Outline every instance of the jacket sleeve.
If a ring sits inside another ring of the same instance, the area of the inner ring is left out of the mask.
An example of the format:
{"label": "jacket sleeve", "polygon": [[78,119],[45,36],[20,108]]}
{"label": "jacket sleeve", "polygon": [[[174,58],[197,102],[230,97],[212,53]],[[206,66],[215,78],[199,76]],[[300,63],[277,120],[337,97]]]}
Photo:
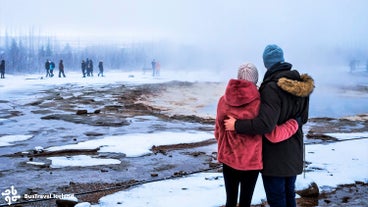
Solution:
{"label": "jacket sleeve", "polygon": [[289,138],[293,135],[295,134],[298,129],[298,122],[294,119],[289,119],[288,121],[280,125],[277,125],[274,130],[270,133],[265,134],[265,136],[270,142],[275,143],[281,142],[288,139]]}
{"label": "jacket sleeve", "polygon": [[218,102],[217,109],[215,124],[214,137],[215,135],[216,140],[218,140],[220,136],[220,132],[221,128],[220,123],[221,125],[221,117],[222,115],[221,110],[222,112],[221,107],[221,106],[222,96]]}
{"label": "jacket sleeve", "polygon": [[241,134],[248,134],[253,135],[270,133],[276,126],[280,115],[281,107],[281,100],[278,94],[277,87],[274,82],[272,87],[270,82],[269,85],[264,88],[261,93],[261,102],[259,114],[256,118],[249,120],[237,120],[235,123],[235,129],[236,133]]}
{"label": "jacket sleeve", "polygon": [[305,109],[302,114],[302,118],[301,116],[302,120],[301,119],[302,123],[302,124],[306,124],[308,120],[309,114],[309,97],[307,97],[306,100],[306,104],[304,108]]}

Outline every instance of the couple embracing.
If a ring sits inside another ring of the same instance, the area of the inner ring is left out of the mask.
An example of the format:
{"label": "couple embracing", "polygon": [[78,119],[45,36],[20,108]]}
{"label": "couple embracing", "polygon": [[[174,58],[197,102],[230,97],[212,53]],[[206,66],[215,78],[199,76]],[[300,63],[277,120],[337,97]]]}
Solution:
{"label": "couple embracing", "polygon": [[[263,61],[267,70],[259,90],[257,89],[258,75],[257,67],[250,63],[241,65],[238,70],[238,78],[230,80],[224,94],[220,99],[218,103],[215,130],[215,137],[218,143],[218,161],[223,164],[223,171],[226,194],[226,207],[233,207],[237,205],[239,195],[239,207],[250,206],[258,175],[261,172],[268,203],[272,207],[296,207],[295,186],[296,176],[303,172],[303,136],[302,125],[308,121],[309,97],[314,88],[314,80],[306,74],[300,74],[297,70],[293,70],[291,63],[285,62],[283,50],[278,46],[273,44],[266,46],[263,55]],[[240,194],[238,191],[240,186]]]}

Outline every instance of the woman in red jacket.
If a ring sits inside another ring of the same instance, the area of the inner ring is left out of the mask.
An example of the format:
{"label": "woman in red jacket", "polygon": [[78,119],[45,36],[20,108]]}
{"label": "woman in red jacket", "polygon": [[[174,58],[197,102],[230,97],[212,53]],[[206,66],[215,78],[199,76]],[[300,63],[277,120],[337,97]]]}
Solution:
{"label": "woman in red jacket", "polygon": [[[226,207],[235,207],[238,199],[238,190],[240,184],[240,192],[239,207],[250,206],[259,171],[263,168],[262,155],[262,135],[253,135],[237,134],[233,131],[226,131],[224,127],[224,120],[229,114],[237,119],[251,119],[257,116],[260,108],[260,95],[257,89],[258,73],[257,69],[251,62],[240,66],[238,72],[238,79],[231,79],[228,84],[225,93],[220,99],[218,103],[215,130],[215,137],[218,143],[218,161],[223,164],[223,171],[226,193]],[[292,136],[298,130],[298,124],[296,120],[292,119],[277,127],[270,133],[264,136],[272,142],[281,142]]]}

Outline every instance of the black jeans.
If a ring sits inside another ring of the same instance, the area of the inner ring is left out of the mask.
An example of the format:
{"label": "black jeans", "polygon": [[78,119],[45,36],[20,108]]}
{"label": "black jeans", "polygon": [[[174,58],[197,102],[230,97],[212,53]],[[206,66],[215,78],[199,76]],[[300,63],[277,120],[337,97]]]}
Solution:
{"label": "black jeans", "polygon": [[59,70],[59,74],[58,77],[61,77],[62,74],[64,78],[65,76],[66,78],[64,71],[65,70]]}
{"label": "black jeans", "polygon": [[296,176],[286,177],[285,177],[284,177],[262,176],[268,204],[272,207],[294,207],[296,206],[295,195],[295,186]]}
{"label": "black jeans", "polygon": [[259,172],[258,170],[243,171],[234,169],[224,164],[223,165],[223,171],[226,193],[227,198],[226,203],[226,207],[236,207],[238,195],[239,186],[240,184],[240,192],[239,207],[250,207],[253,194],[257,180]]}

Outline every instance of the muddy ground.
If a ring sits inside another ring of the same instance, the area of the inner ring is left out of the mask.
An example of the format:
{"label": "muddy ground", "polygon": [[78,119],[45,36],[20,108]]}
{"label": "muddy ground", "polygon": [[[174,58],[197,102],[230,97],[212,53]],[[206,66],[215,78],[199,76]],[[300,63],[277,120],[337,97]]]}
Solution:
{"label": "muddy ground", "polygon": [[[216,160],[216,141],[212,136],[205,141],[197,143],[162,146],[152,146],[152,153],[142,157],[128,158],[123,154],[113,153],[99,153],[98,149],[92,150],[67,150],[52,152],[34,150],[38,146],[48,147],[76,143],[82,141],[100,138],[104,136],[141,132],[146,133],[169,130],[174,131],[196,130],[213,132],[214,119],[200,116],[183,114],[172,114],[154,105],[150,105],[147,97],[159,96],[161,92],[172,86],[189,87],[196,88],[196,83],[170,82],[161,84],[149,84],[137,86],[129,86],[121,84],[112,84],[101,86],[98,90],[94,87],[82,87],[71,84],[36,92],[30,94],[31,99],[22,101],[0,100],[2,107],[0,111],[0,118],[9,120],[5,123],[1,123],[2,127],[6,127],[11,131],[34,135],[32,139],[12,147],[0,148],[1,186],[9,184],[17,186],[18,194],[24,194],[73,193],[81,201],[97,203],[99,198],[105,195],[140,184],[205,171],[221,171],[221,167]],[[335,138],[327,137],[321,133],[327,132],[368,131],[367,115],[358,115],[360,120],[349,118],[314,118],[309,120],[306,143],[336,142]],[[302,198],[298,200],[299,206],[368,206],[367,196],[368,190],[367,183],[357,183],[339,187],[331,193],[323,193],[316,199]],[[48,156],[67,156],[84,154],[93,155],[103,158],[112,158],[121,160],[121,165],[84,167],[51,168]],[[55,200],[46,200],[31,202],[27,200],[21,200],[15,206],[34,207],[55,206]],[[40,166],[27,164],[28,161],[43,162],[47,164]],[[5,205],[4,201],[0,201],[0,205]]]}

